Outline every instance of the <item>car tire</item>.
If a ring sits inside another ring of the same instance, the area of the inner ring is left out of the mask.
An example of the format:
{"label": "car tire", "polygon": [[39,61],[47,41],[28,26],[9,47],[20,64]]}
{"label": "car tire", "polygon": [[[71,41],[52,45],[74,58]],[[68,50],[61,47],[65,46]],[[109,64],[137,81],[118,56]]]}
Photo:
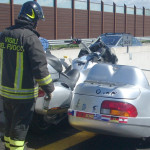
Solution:
{"label": "car tire", "polygon": [[42,135],[40,134],[45,134],[48,130],[49,128],[53,126],[51,123],[47,123],[44,119],[44,116],[36,113],[34,113],[32,121],[30,125],[30,126],[29,130],[33,133],[38,134]]}

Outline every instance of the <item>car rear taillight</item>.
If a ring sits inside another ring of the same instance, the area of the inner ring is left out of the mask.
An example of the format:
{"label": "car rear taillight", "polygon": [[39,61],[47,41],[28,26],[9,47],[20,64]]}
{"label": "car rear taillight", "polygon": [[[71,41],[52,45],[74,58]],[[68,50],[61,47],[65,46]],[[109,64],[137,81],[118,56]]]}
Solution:
{"label": "car rear taillight", "polygon": [[103,101],[101,107],[101,114],[105,114],[117,116],[133,117],[136,117],[137,115],[137,109],[131,104],[123,102],[109,101],[105,100],[107,101]]}
{"label": "car rear taillight", "polygon": [[41,97],[45,96],[45,92],[41,89],[39,89],[38,93],[38,97]]}

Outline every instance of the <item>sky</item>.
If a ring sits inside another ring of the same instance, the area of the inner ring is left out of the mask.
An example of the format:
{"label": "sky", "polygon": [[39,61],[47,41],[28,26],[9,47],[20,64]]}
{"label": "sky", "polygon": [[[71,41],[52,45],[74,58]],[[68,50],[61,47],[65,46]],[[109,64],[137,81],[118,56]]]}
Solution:
{"label": "sky", "polygon": [[[137,8],[141,8],[144,7],[148,9],[150,9],[150,0],[102,0],[105,4],[113,4],[114,1],[116,4],[116,5],[123,6],[125,3],[127,6],[128,7],[134,7],[134,4]],[[49,3],[53,1],[54,0],[36,0],[38,1],[44,3],[42,2],[47,3],[45,2]],[[7,3],[10,1],[8,0],[0,0],[0,3]],[[14,0],[14,2],[18,2],[16,1],[20,2],[19,1],[23,3],[24,1],[28,1],[26,0]],[[92,3],[92,1],[96,2],[96,1],[100,2],[101,0],[90,0]],[[59,0],[57,1],[62,1],[63,3],[63,0]]]}
{"label": "sky", "polygon": [[[129,7],[134,7],[134,4],[137,8],[141,8],[144,7],[148,9],[150,9],[150,0],[101,0],[106,4],[113,4],[113,2],[117,4],[116,5],[124,6],[123,5],[125,4]],[[93,1],[101,1],[99,0],[90,0]]]}

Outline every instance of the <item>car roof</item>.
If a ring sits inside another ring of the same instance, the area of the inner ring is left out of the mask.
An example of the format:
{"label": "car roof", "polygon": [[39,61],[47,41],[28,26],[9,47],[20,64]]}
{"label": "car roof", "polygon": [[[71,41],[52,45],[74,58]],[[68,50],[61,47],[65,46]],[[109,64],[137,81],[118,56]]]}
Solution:
{"label": "car roof", "polygon": [[118,36],[129,35],[133,36],[129,33],[103,33],[105,34],[101,34],[101,36],[113,36],[117,35]]}

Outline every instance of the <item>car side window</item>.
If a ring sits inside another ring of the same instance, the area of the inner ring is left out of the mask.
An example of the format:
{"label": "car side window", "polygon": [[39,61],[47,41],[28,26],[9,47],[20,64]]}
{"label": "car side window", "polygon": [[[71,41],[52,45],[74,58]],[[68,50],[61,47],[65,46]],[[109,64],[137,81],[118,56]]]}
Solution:
{"label": "car side window", "polygon": [[132,39],[132,46],[141,46],[141,44],[134,36]]}
{"label": "car side window", "polygon": [[123,39],[121,39],[118,44],[117,46],[123,46]]}
{"label": "car side window", "polygon": [[132,39],[132,46],[136,46],[137,44],[137,42],[135,38],[133,36]]}

